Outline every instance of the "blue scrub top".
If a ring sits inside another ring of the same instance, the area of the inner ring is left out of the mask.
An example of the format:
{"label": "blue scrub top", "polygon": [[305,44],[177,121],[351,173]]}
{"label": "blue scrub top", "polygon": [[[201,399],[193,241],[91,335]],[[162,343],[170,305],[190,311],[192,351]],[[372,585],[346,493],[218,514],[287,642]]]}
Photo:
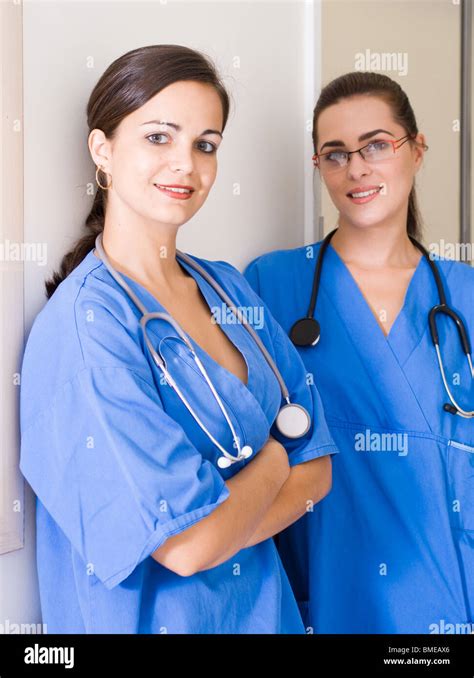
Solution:
{"label": "blue scrub top", "polygon": [[[287,446],[291,466],[337,451],[325,422],[319,395],[314,385],[307,385],[305,367],[291,343],[240,273],[229,264],[194,258],[215,278],[241,309],[263,309],[263,325],[256,330],[285,378],[292,400],[306,407],[312,416],[312,427],[301,440],[283,440],[273,423],[282,401],[278,381],[245,328],[227,316],[219,325],[247,361],[248,385],[217,363],[191,339],[196,351],[227,408],[242,445],[249,444],[255,452],[252,457],[223,470],[216,465],[220,454],[164,379],[146,347],[139,324],[140,313],[92,251],[62,283],[35,320],[27,342],[21,374],[21,470],[37,496],[37,563],[43,620],[49,633],[304,633],[304,626],[291,588],[272,538],[242,550],[221,565],[184,578],[157,563],[150,554],[171,537],[208,515],[230,496],[225,481],[251,462],[271,434]],[[170,325],[160,319],[148,323],[148,334],[165,358],[170,372],[211,433],[229,450],[234,449],[231,432],[214,398],[188,352]],[[194,278],[211,310],[222,309],[222,300],[202,276],[181,260],[183,268]],[[150,312],[165,310],[143,286],[123,276]]]}
{"label": "blue scrub top", "polygon": [[[330,244],[324,262],[315,315],[321,326],[321,339],[315,347],[297,348],[309,373],[315,375],[331,433],[341,453],[333,459],[333,490],[311,513],[279,535],[280,553],[301,605],[308,605],[307,625],[317,633],[468,633],[474,631],[474,421],[444,412],[443,405],[447,400],[428,326],[428,311],[439,302],[435,282],[426,258],[421,258],[407,291],[403,307],[386,338],[346,265]],[[296,320],[306,316],[320,242],[310,246],[264,254],[249,265],[244,274],[287,333]],[[455,398],[467,409],[474,408],[474,386],[455,326],[443,316],[437,321],[447,377]],[[474,269],[462,263],[438,261],[449,304],[461,314],[474,340]]]}

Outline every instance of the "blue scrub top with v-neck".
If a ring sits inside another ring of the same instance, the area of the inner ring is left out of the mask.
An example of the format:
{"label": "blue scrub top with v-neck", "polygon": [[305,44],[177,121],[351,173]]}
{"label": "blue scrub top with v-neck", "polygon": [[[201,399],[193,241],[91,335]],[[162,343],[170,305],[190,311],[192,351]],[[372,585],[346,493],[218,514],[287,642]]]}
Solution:
{"label": "blue scrub top with v-neck", "polygon": [[[228,263],[196,259],[243,309],[263,309],[263,325],[255,328],[283,375],[292,400],[307,408],[314,422],[305,437],[297,440],[283,440],[273,424],[282,401],[278,381],[245,328],[224,315],[219,325],[247,361],[248,385],[211,358],[198,344],[190,339],[228,411],[242,445],[251,445],[255,455],[224,470],[216,465],[221,454],[168,385],[146,347],[139,323],[140,313],[92,250],[55,292],[36,319],[29,336],[22,366],[21,409],[21,470],[37,496],[37,563],[43,621],[51,633],[304,633],[304,626],[291,588],[272,538],[242,550],[218,566],[184,578],[156,562],[150,555],[171,536],[179,533],[214,511],[229,495],[225,481],[254,459],[271,434],[286,445],[291,466],[338,451],[326,426],[319,395],[313,384],[307,384],[305,367],[288,338],[239,272]],[[159,347],[173,377],[208,429],[225,448],[233,450],[232,434],[206,382],[171,325],[155,319],[147,324],[150,340]],[[211,312],[221,308],[221,299],[203,277],[184,262],[179,261],[196,282]],[[151,294],[137,282],[124,276],[149,312],[165,310]]]}
{"label": "blue scrub top with v-neck", "polygon": [[[340,453],[333,459],[333,490],[310,514],[278,536],[280,553],[301,606],[308,608],[307,626],[319,633],[467,633],[474,623],[474,421],[447,413],[442,409],[447,400],[428,326],[428,311],[439,302],[435,281],[425,257],[421,258],[410,281],[401,310],[386,337],[354,279],[335,249],[330,244],[325,257],[315,315],[321,326],[320,342],[314,347],[297,348],[309,373],[314,374],[323,402],[327,422]],[[307,247],[273,252],[259,257],[246,268],[245,275],[287,334],[295,321],[307,314],[316,261],[321,242]],[[448,382],[458,402],[471,410],[474,402],[473,381],[454,324],[443,316],[437,323]],[[460,313],[474,338],[474,270],[464,263],[442,260],[437,262],[450,305]]]}

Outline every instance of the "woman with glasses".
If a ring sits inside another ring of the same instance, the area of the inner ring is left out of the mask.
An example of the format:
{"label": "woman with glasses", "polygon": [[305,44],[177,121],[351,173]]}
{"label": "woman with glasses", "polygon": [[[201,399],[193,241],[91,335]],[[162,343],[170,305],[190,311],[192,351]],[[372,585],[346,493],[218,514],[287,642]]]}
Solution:
{"label": "woman with glasses", "polygon": [[330,429],[341,454],[333,462],[333,492],[302,519],[279,535],[279,548],[302,606],[309,605],[308,625],[319,633],[463,633],[474,623],[474,471],[473,377],[468,336],[474,325],[474,270],[463,262],[433,261],[420,248],[421,231],[414,184],[427,148],[407,96],[396,82],[381,74],[353,72],[331,81],[322,91],[315,108],[313,122],[314,162],[339,214],[335,230],[325,240],[308,247],[265,254],[251,263],[245,272],[248,279],[297,346],[309,373],[318,383]]}

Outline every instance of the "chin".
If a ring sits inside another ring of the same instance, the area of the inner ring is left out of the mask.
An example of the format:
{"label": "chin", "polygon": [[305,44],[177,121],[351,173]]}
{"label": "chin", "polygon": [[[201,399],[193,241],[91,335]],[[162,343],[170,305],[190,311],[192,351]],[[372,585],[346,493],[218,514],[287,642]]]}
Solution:
{"label": "chin", "polygon": [[157,210],[153,211],[147,215],[148,218],[159,223],[168,224],[172,226],[179,226],[186,222],[193,216],[194,212],[192,213],[184,208],[179,210]]}
{"label": "chin", "polygon": [[377,226],[385,223],[389,215],[376,215],[372,214],[360,215],[355,218],[353,214],[347,215],[342,215],[344,220],[349,223],[356,228],[365,229]]}

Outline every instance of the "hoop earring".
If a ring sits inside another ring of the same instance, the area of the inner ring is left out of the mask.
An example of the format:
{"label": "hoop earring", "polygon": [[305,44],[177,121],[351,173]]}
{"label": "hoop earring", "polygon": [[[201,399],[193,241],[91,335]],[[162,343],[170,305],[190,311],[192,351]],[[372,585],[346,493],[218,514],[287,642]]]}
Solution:
{"label": "hoop earring", "polygon": [[[110,183],[107,184],[109,185],[104,186],[100,184],[98,177],[98,174],[99,170],[103,171],[101,167],[99,166],[97,166],[96,170],[96,174],[95,176],[97,185],[101,188],[101,189],[106,190],[110,188],[112,184],[112,176],[110,176]],[[107,175],[107,173],[105,172],[103,173]]]}

